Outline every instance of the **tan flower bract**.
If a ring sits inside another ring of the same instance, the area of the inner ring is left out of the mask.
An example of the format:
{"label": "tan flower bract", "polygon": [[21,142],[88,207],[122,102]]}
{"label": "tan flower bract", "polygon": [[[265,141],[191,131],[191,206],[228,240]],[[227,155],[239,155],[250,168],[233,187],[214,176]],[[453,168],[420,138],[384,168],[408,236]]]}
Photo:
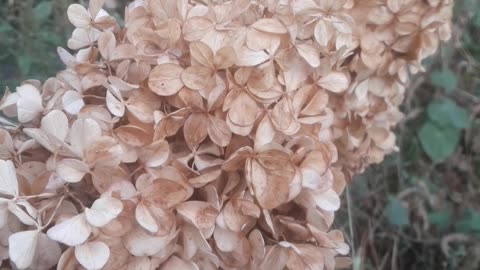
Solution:
{"label": "tan flower bract", "polygon": [[67,10],[68,19],[76,27],[67,45],[74,53],[60,47],[57,51],[67,68],[42,84],[34,80],[25,81],[12,93],[7,90],[0,103],[2,112],[0,136],[0,230],[5,263],[16,269],[105,269],[203,269],[252,269],[329,270],[349,264],[349,247],[342,232],[331,228],[343,191],[353,175],[363,171],[369,164],[381,162],[385,155],[397,150],[392,129],[402,118],[399,108],[408,84],[409,74],[422,71],[421,61],[435,52],[440,41],[449,39],[452,0],[423,1],[405,0],[259,0],[136,0],[125,7],[125,23],[122,27],[103,8],[104,0],[91,0],[88,7],[73,3]]}

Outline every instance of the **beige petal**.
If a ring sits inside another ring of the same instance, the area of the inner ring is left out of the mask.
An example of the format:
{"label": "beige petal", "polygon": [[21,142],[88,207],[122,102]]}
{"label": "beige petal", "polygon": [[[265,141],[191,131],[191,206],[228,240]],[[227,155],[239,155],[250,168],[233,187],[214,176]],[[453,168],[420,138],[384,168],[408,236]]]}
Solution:
{"label": "beige petal", "polygon": [[104,31],[100,35],[98,39],[98,48],[100,52],[104,59],[109,60],[110,60],[113,55],[116,45],[116,40],[115,36],[112,32],[108,31]]}
{"label": "beige petal", "polygon": [[72,37],[68,40],[67,44],[68,48],[69,48],[73,50],[77,50],[90,46],[96,41],[97,41],[101,32],[99,30],[93,29],[88,29],[88,30],[80,28],[76,28],[72,33]]}
{"label": "beige petal", "polygon": [[329,44],[335,33],[333,27],[328,23],[324,20],[319,20],[315,27],[314,34],[315,40],[323,47],[328,47]]}
{"label": "beige petal", "polygon": [[255,265],[259,265],[263,260],[265,256],[266,252],[265,244],[262,233],[257,229],[256,229],[249,233],[248,239],[250,244],[252,248],[252,256],[253,262]]}
{"label": "beige petal", "polygon": [[223,170],[228,171],[235,171],[244,168],[245,160],[250,156],[253,154],[253,150],[251,147],[245,146],[239,149],[229,156],[229,157],[225,162],[222,167]]}
{"label": "beige petal", "polygon": [[141,159],[144,160],[144,165],[148,167],[157,167],[162,165],[168,160],[170,153],[169,145],[167,141],[166,141],[160,140],[162,141],[157,141],[149,145],[142,149],[142,154]]}
{"label": "beige petal", "polygon": [[39,269],[50,269],[59,263],[59,261],[62,251],[60,247],[59,243],[56,242],[50,239],[47,235],[43,233],[39,233],[38,238],[35,255],[34,259],[31,265],[35,265]]}
{"label": "beige petal", "polygon": [[270,57],[265,51],[254,51],[250,49],[245,46],[242,46],[237,52],[237,63],[235,63],[239,66],[256,66],[267,61]]}
{"label": "beige petal", "polygon": [[[157,253],[167,248],[171,241],[176,237],[176,233],[174,231],[164,236],[153,236],[149,234],[144,230],[140,228],[136,228],[132,230],[123,238],[125,246],[132,255],[137,256],[152,256]],[[168,254],[168,249],[164,251]]]}
{"label": "beige petal", "polygon": [[216,69],[226,69],[232,66],[237,62],[237,58],[236,53],[233,47],[227,46],[228,47],[223,47],[216,52],[214,62]]}
{"label": "beige petal", "polygon": [[268,251],[259,267],[261,269],[283,269],[286,265],[288,258],[288,250],[283,247],[279,245],[275,245]]}
{"label": "beige petal", "polygon": [[320,66],[320,54],[319,50],[314,47],[314,46],[310,44],[303,43],[301,44],[297,44],[296,47],[297,50],[300,55],[310,66],[315,67],[316,67]]}
{"label": "beige petal", "polygon": [[179,270],[200,270],[200,269],[195,263],[181,259],[176,256],[171,256],[166,262],[161,265],[163,266],[159,269],[162,270],[168,270],[172,269]]}
{"label": "beige petal", "polygon": [[222,213],[223,215],[223,220],[227,228],[235,232],[240,232],[250,222],[255,219],[260,217],[260,209],[252,202],[246,200],[238,199],[231,199],[225,206]]}
{"label": "beige petal", "polygon": [[76,247],[75,248],[75,256],[78,261],[81,265],[87,269],[92,270],[97,270],[101,269],[107,262],[110,255],[110,249],[105,243],[101,242],[89,242]]}
{"label": "beige petal", "polygon": [[194,113],[189,116],[185,122],[184,129],[183,128],[185,140],[190,147],[193,147],[200,144],[207,136],[208,132],[208,118],[205,114],[201,113]]}
{"label": "beige petal", "polygon": [[213,77],[213,73],[211,69],[207,67],[201,66],[190,66],[183,71],[181,75],[181,79],[184,84],[189,88],[193,90],[199,90],[208,89],[212,84],[212,80],[214,83]]}
{"label": "beige petal", "polygon": [[294,270],[301,270],[305,269],[309,270],[324,269],[323,249],[310,245],[304,244],[300,244],[295,246],[295,248],[290,249],[289,252],[290,255],[287,264],[287,268]]}
{"label": "beige petal", "polygon": [[381,25],[389,23],[394,17],[392,13],[390,12],[386,6],[381,6],[373,8],[368,14],[368,20],[374,24]]}
{"label": "beige petal", "polygon": [[225,229],[219,226],[215,227],[214,236],[215,243],[218,248],[219,249],[224,252],[231,252],[235,250],[239,245],[242,239],[242,237],[241,233],[231,231],[227,229]]}
{"label": "beige petal", "polygon": [[128,145],[136,147],[144,146],[150,143],[153,137],[144,130],[138,127],[130,125],[131,126],[122,126],[114,130],[114,134],[118,137],[119,140]]}
{"label": "beige petal", "polygon": [[255,159],[248,159],[245,166],[246,175],[248,183],[252,185],[256,198],[264,209],[273,209],[287,202],[289,195],[289,184],[293,178],[293,173],[286,170],[268,170]]}
{"label": "beige petal", "polygon": [[75,183],[81,181],[86,174],[90,172],[88,165],[81,161],[74,159],[64,159],[57,163],[56,172],[60,178],[69,183]]}
{"label": "beige petal", "polygon": [[255,142],[256,146],[259,146],[271,143],[275,137],[276,131],[268,115],[265,115],[263,119],[260,122],[257,127],[255,139]]}
{"label": "beige petal", "polygon": [[218,117],[209,116],[208,119],[209,123],[207,128],[209,136],[212,141],[219,146],[224,147],[228,145],[230,141],[232,136],[232,132],[231,132],[229,127],[224,120],[217,118]]}
{"label": "beige petal", "polygon": [[308,102],[305,107],[301,111],[301,115],[313,116],[317,115],[322,114],[325,109],[328,105],[329,97],[326,91],[317,90],[317,92],[311,99],[306,102]]}
{"label": "beige petal", "polygon": [[160,207],[164,209],[168,209],[186,200],[188,195],[187,190],[180,184],[176,182],[168,180],[163,179],[159,179],[154,181],[152,185],[146,190],[142,192],[144,199],[152,202]]}
{"label": "beige petal", "polygon": [[180,78],[183,71],[183,68],[175,64],[168,63],[166,64],[162,64],[157,66],[150,72],[148,85],[153,92],[161,96],[169,96],[174,94],[178,92],[184,85]]}
{"label": "beige petal", "polygon": [[61,111],[57,110],[53,110],[43,117],[41,121],[41,129],[47,133],[52,135],[62,141],[66,138],[69,128],[69,124],[67,116]]}
{"label": "beige petal", "polygon": [[194,18],[190,18],[184,23],[182,31],[185,40],[190,41],[194,41],[202,39],[207,33],[213,29],[214,23],[208,19],[204,17],[192,17]]}
{"label": "beige petal", "polygon": [[232,105],[229,111],[228,116],[231,121],[237,125],[242,126],[248,126],[253,125],[256,119],[258,111],[258,107],[256,102],[246,93],[242,92],[235,100]]}
{"label": "beige petal", "polygon": [[117,99],[110,91],[107,91],[106,96],[106,103],[107,107],[111,113],[115,116],[120,117],[124,116],[125,112],[125,105],[122,101],[122,100]]}
{"label": "beige petal", "polygon": [[270,33],[280,34],[284,34],[288,32],[285,26],[279,21],[275,19],[271,18],[266,18],[258,20],[250,26],[258,30]]}
{"label": "beige petal", "polygon": [[209,203],[201,201],[190,201],[179,204],[176,208],[177,212],[184,217],[199,229],[205,229],[212,228],[215,224],[215,220],[218,214],[218,210],[216,209]]}
{"label": "beige petal", "polygon": [[95,18],[96,18],[99,13],[104,5],[105,4],[105,0],[92,0],[89,2],[88,11],[94,19]]}
{"label": "beige petal", "polygon": [[339,209],[340,207],[340,199],[337,193],[331,189],[330,189],[325,192],[321,193],[315,193],[314,196],[315,201],[318,207],[326,211],[335,211]]}
{"label": "beige petal", "polygon": [[247,28],[246,32],[245,43],[248,48],[252,50],[257,52],[258,51],[267,50],[271,48],[273,43],[274,44],[276,43],[280,40],[278,35],[276,35],[251,28]]}
{"label": "beige petal", "polygon": [[333,71],[328,74],[320,78],[317,82],[318,85],[330,91],[335,93],[339,93],[343,92],[348,89],[349,85],[349,79],[344,73],[336,71]]}
{"label": "beige petal", "polygon": [[198,41],[197,41],[190,43],[190,54],[192,58],[192,60],[194,60],[204,67],[213,68],[214,66],[214,55],[211,48],[206,44],[202,42]]}
{"label": "beige petal", "polygon": [[157,223],[155,219],[150,212],[147,206],[142,202],[140,202],[135,209],[135,217],[138,224],[148,231],[152,233],[157,233],[159,228]]}
{"label": "beige petal", "polygon": [[77,153],[79,156],[83,156],[88,147],[97,139],[101,136],[101,128],[95,120],[89,119],[78,119],[72,124],[71,131],[71,139],[70,139],[72,147]]}
{"label": "beige petal", "polygon": [[125,153],[118,141],[111,137],[107,136],[100,136],[95,139],[89,146],[86,150],[84,154],[84,159],[87,164],[91,167],[100,166],[110,167],[111,168],[119,165],[121,158],[125,158],[125,156],[129,153]]}

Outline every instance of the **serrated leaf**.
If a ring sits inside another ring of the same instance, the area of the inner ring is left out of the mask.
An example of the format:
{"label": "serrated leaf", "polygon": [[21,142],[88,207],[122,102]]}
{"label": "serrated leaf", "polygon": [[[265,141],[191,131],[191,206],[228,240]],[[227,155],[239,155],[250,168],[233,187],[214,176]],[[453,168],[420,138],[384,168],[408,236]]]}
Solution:
{"label": "serrated leaf", "polygon": [[397,226],[402,226],[409,225],[410,222],[409,217],[408,209],[406,209],[396,197],[390,196],[388,200],[388,202],[385,208],[384,209],[384,216],[386,217],[388,222],[392,225]]}
{"label": "serrated leaf", "polygon": [[460,131],[452,128],[442,128],[438,126],[431,122],[426,122],[422,127],[418,135],[421,143],[422,147],[431,160],[436,163],[441,162],[448,158],[455,150],[458,144],[460,137]]}
{"label": "serrated leaf", "polygon": [[445,70],[437,70],[432,72],[431,77],[431,82],[434,86],[442,88],[449,92],[455,89],[457,85],[457,80],[456,76],[452,71],[448,69],[443,69]]}
{"label": "serrated leaf", "polygon": [[464,109],[460,107],[451,100],[449,99],[443,99],[441,100],[433,101],[428,105],[427,112],[429,118],[438,125],[442,127],[448,128],[448,127],[460,129],[466,128],[468,124],[468,112]]}

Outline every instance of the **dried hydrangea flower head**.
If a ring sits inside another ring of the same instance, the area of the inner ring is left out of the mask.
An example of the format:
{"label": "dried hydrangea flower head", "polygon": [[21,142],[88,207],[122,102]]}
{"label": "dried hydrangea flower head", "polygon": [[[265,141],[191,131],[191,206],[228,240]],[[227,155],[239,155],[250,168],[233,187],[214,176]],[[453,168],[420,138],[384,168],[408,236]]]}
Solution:
{"label": "dried hydrangea flower head", "polygon": [[0,132],[0,229],[1,235],[0,254],[4,264],[16,269],[251,269],[332,269],[348,265],[349,248],[341,232],[330,228],[340,204],[340,196],[351,176],[396,150],[392,128],[402,117],[398,107],[402,101],[409,75],[422,70],[421,61],[435,51],[440,40],[449,39],[452,0],[292,0],[230,0],[137,0],[125,7],[125,26],[120,26],[103,8],[104,0],[91,0],[87,8],[75,3],[68,8],[68,19],[76,27],[67,45],[75,54],[59,47],[58,53],[67,68],[42,84],[34,80],[25,81],[12,93],[7,91],[0,104],[4,115]]}

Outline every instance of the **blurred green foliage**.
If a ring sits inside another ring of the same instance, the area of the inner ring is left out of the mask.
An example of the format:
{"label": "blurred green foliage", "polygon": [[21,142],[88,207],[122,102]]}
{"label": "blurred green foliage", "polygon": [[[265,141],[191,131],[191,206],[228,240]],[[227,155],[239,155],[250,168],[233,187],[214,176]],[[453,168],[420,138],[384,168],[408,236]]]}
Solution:
{"label": "blurred green foliage", "polygon": [[24,0],[20,1],[16,0],[3,0],[0,9],[0,48],[3,48],[0,52],[0,81],[3,86],[15,87],[22,79],[26,78],[45,79],[58,71],[62,66],[56,52],[56,47],[64,45],[68,36],[72,29],[66,18],[66,10],[71,1],[65,0],[58,1],[53,0],[45,1]]}
{"label": "blurred green foliage", "polygon": [[354,269],[427,269],[480,270],[480,64],[480,0],[455,0],[453,35],[451,42],[442,45],[437,54],[423,62],[428,72],[413,77],[402,109],[406,117],[397,129],[397,142],[400,152],[390,156],[382,164],[374,166],[355,179],[349,188],[350,202],[350,211],[342,209],[338,223],[344,225],[345,232],[351,230],[350,241],[354,243]]}

